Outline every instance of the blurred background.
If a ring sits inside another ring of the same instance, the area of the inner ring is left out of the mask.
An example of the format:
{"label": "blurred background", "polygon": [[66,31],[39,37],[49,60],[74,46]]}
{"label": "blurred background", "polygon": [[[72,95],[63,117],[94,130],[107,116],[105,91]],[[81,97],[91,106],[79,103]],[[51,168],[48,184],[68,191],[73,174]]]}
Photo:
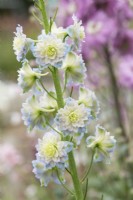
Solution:
{"label": "blurred background", "polygon": [[[107,128],[117,139],[117,145],[116,152],[113,158],[111,165],[106,165],[102,163],[94,164],[92,171],[89,177],[88,192],[88,199],[95,200],[100,200],[103,193],[105,200],[133,200],[133,130],[132,126],[133,120],[133,0],[65,0],[47,0],[47,9],[51,17],[58,7],[58,12],[56,22],[59,26],[67,26],[73,23],[71,17],[74,13],[78,18],[82,20],[84,27],[85,25],[86,38],[82,48],[83,56],[86,64],[88,77],[86,81],[86,85],[95,92],[100,102],[101,109],[101,113],[99,117],[99,123]],[[12,46],[13,39],[17,24],[23,25],[24,33],[29,37],[36,39],[37,35],[41,33],[41,27],[32,16],[32,12],[36,12],[32,0],[0,0],[0,200],[51,200],[70,199],[62,187],[51,183],[47,189],[40,187],[40,183],[36,180],[32,171],[31,161],[35,158],[35,146],[38,135],[33,134],[27,134],[26,128],[23,124],[20,111],[22,102],[26,99],[17,85],[17,71],[21,66],[16,60]],[[90,159],[90,155],[85,150],[83,146],[76,157],[79,168],[79,173],[83,171]],[[90,132],[93,134],[95,128],[90,126]]]}

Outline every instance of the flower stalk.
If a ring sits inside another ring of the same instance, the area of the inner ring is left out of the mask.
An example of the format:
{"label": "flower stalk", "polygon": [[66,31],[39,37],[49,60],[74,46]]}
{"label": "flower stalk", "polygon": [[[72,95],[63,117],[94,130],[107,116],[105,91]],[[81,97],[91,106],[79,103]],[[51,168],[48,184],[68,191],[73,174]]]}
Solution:
{"label": "flower stalk", "polygon": [[91,170],[94,158],[95,151],[95,149],[92,153],[91,161],[89,167],[84,176],[82,180],[81,179],[82,184],[84,182],[87,177],[88,179],[88,176]]}
{"label": "flower stalk", "polygon": [[39,5],[39,7],[42,14],[43,20],[43,24],[46,34],[48,34],[49,30],[49,24],[47,15],[46,11],[46,7],[45,2],[44,0],[39,0],[40,7]]}
{"label": "flower stalk", "polygon": [[58,109],[59,108],[63,108],[64,106],[64,102],[63,98],[62,91],[60,83],[60,79],[58,69],[54,67],[54,69],[52,73],[53,80],[56,92],[57,98]]}
{"label": "flower stalk", "polygon": [[[83,192],[81,187],[79,177],[78,179],[78,174],[76,166],[75,161],[73,154],[73,152],[70,152],[68,155],[69,161],[69,165],[74,186],[76,195],[76,200],[83,200]],[[59,73],[57,68],[54,67],[54,70],[52,71],[52,75],[55,88],[57,97],[57,100],[58,108],[63,108],[64,106],[63,94],[62,89],[60,83]],[[49,30],[49,26],[46,12],[45,4],[43,0],[40,0],[41,10],[43,18],[44,26],[46,34],[48,34]]]}
{"label": "flower stalk", "polygon": [[69,165],[71,173],[74,186],[76,195],[76,200],[83,200],[83,193],[80,182],[78,176],[78,174],[75,162],[74,156],[72,151],[68,154],[69,160]]}
{"label": "flower stalk", "polygon": [[[72,151],[68,154],[69,162],[69,167],[71,172],[71,176],[73,181],[73,183],[75,190],[76,200],[83,200],[83,192],[81,186],[80,181],[78,177],[78,174],[75,162],[74,156]],[[54,68],[54,72],[52,73],[53,77],[53,79],[54,83],[57,96],[57,101],[59,109],[60,108],[64,107],[63,95],[62,90],[60,85],[60,81],[59,76],[58,69]]]}

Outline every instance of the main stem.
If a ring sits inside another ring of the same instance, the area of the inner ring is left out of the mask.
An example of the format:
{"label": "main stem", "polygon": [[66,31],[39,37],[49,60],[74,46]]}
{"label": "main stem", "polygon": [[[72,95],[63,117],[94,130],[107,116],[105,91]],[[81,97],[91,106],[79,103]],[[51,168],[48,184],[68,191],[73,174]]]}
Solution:
{"label": "main stem", "polygon": [[50,33],[49,32],[49,27],[50,29],[48,19],[46,11],[45,1],[43,0],[39,0],[39,7],[42,14],[43,22],[43,24],[46,34]]}
{"label": "main stem", "polygon": [[[69,162],[69,166],[71,171],[71,175],[72,177],[73,183],[75,190],[76,200],[83,200],[83,192],[81,187],[79,177],[78,179],[78,174],[76,166],[75,161],[73,154],[73,152],[70,152],[68,155]],[[57,97],[57,100],[58,108],[63,108],[64,106],[63,94],[62,89],[60,84],[60,80],[59,73],[57,68],[53,67],[52,74],[55,88]],[[47,16],[45,4],[44,0],[39,0],[40,5],[40,9],[41,13],[42,13],[44,26],[46,34],[50,33],[49,32],[49,24]]]}
{"label": "main stem", "polygon": [[[75,188],[76,200],[83,200],[83,192],[81,186],[80,181],[78,177],[78,174],[75,162],[74,156],[72,150],[68,155],[69,161],[69,165],[70,169],[73,182],[74,188]],[[57,100],[58,106],[59,108],[63,108],[64,107],[64,103],[63,99],[62,90],[60,84],[60,80],[58,70],[57,68],[54,68],[54,71],[52,72],[54,84],[57,96]]]}
{"label": "main stem", "polygon": [[119,90],[116,79],[113,69],[112,61],[111,60],[110,53],[107,46],[106,48],[105,46],[105,55],[107,66],[109,71],[112,84],[112,89],[115,103],[115,107],[117,112],[118,121],[119,125],[121,128],[123,137],[125,138],[126,142],[128,142],[128,139],[124,125],[124,124],[121,111],[121,106],[119,100]]}
{"label": "main stem", "polygon": [[70,169],[73,182],[75,190],[76,196],[76,200],[83,200],[83,193],[79,179],[77,170],[74,157],[72,150],[68,155],[69,159],[69,165]]}
{"label": "main stem", "polygon": [[63,98],[62,91],[60,83],[60,77],[59,76],[58,69],[54,67],[53,68],[52,74],[55,88],[57,97],[57,100],[58,108],[63,108],[64,106],[64,102]]}

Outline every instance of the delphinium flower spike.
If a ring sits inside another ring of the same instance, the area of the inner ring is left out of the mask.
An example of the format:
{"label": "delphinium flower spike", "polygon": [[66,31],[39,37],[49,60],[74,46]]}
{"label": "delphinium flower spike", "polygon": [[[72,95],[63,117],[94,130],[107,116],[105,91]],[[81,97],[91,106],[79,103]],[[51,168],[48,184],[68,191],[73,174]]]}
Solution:
{"label": "delphinium flower spike", "polygon": [[[88,129],[93,119],[96,123],[99,112],[99,103],[94,92],[85,87],[86,69],[81,53],[81,44],[85,38],[84,28],[81,21],[75,16],[73,16],[74,24],[66,28],[61,27],[57,27],[54,21],[48,19],[44,0],[39,0],[35,3],[42,15],[44,30],[43,28],[41,35],[37,36],[37,40],[27,39],[23,33],[21,27],[17,28],[17,32],[15,37],[13,46],[18,60],[22,62],[22,67],[19,71],[19,75],[18,82],[24,93],[28,93],[30,96],[23,105],[22,110],[22,117],[29,132],[35,129],[39,129],[42,133],[42,138],[38,139],[38,143],[36,147],[36,159],[32,161],[33,167],[33,172],[40,181],[42,186],[46,186],[52,181],[63,186],[76,200],[85,200],[87,192],[84,193],[78,173],[74,156],[74,150],[78,149],[82,143],[84,138],[88,137],[87,142],[87,147],[96,148],[98,149],[97,155],[103,155],[103,151],[109,158],[110,152],[114,150],[115,143],[115,139],[104,132],[104,129],[97,128],[97,132],[103,129],[103,136],[94,136],[92,141],[88,135]],[[68,171],[74,187],[72,192],[67,186],[67,182],[65,176]],[[35,67],[31,68],[27,53],[30,50],[35,60]],[[49,79],[52,77],[54,88],[47,87],[47,77],[50,73]],[[69,91],[70,85],[74,90],[75,86],[78,88],[78,95],[74,96]],[[96,144],[95,140],[98,141]]]}

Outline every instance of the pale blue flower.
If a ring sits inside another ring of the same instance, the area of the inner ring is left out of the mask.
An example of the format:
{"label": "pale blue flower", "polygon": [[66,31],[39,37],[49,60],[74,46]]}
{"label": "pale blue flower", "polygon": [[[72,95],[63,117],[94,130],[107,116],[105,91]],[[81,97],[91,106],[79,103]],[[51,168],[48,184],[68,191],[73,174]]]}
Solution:
{"label": "pale blue flower", "polygon": [[96,128],[95,136],[90,136],[86,139],[87,145],[87,147],[91,148],[95,151],[94,160],[94,161],[98,162],[99,161],[106,160],[104,161],[108,164],[110,164],[110,161],[112,154],[114,151],[116,145],[116,141],[114,137],[115,136],[110,136],[110,133],[105,130],[104,128],[99,125],[97,125]]}
{"label": "pale blue flower", "polygon": [[20,61],[24,59],[25,57],[25,56],[29,50],[33,45],[33,40],[32,40],[28,38],[27,39],[25,34],[23,34],[23,30],[22,26],[18,25],[18,28],[17,26],[15,34],[16,36],[14,38],[13,43],[13,47],[16,57],[17,55],[17,60]]}
{"label": "pale blue flower", "polygon": [[[59,184],[60,184],[60,182],[58,176],[56,167],[52,168],[53,167],[49,167],[49,169],[46,167],[45,162],[38,157],[37,158],[37,159],[32,161],[33,167],[33,173],[34,173],[36,178],[40,180],[41,186],[45,186],[45,188],[48,184],[48,183],[53,181],[54,183]],[[60,170],[59,173],[59,175],[62,180],[62,182],[65,182],[64,177],[64,171]]]}
{"label": "pale blue flower", "polygon": [[36,58],[36,62],[42,67],[47,68],[49,66],[53,66],[59,68],[61,67],[62,63],[63,60],[67,52],[67,47],[65,43],[63,43],[61,39],[57,38],[57,36],[52,34],[46,35],[43,31],[42,34],[38,37],[38,41],[33,49],[33,53]]}
{"label": "pale blue flower", "polygon": [[47,132],[43,137],[43,138],[38,140],[38,145],[36,147],[38,152],[37,155],[42,160],[45,162],[46,168],[52,167],[52,168],[56,166],[57,167],[63,169],[68,166],[68,153],[72,150],[73,146],[73,143],[67,141],[63,141],[61,140],[61,136],[57,133],[53,131],[49,132]]}
{"label": "pale blue flower", "polygon": [[84,104],[78,104],[78,101],[75,100],[71,98],[68,98],[66,102],[66,104],[64,108],[59,109],[55,119],[55,122],[60,130],[63,131],[63,132],[65,136],[68,135],[75,137],[76,137],[78,133],[78,140],[80,138],[79,135],[83,135],[83,133],[85,133],[86,128],[85,130],[87,123],[88,125],[90,114],[90,110],[85,107]]}
{"label": "pale blue flower", "polygon": [[61,39],[62,41],[66,35],[67,34],[66,29],[65,29],[62,27],[57,27],[55,22],[53,22],[51,29],[51,33],[57,36],[57,38]]}
{"label": "pale blue flower", "polygon": [[[30,90],[31,88],[36,86],[37,84],[37,80],[40,79],[41,76],[43,75],[41,74],[31,68],[28,62],[29,61],[25,61],[23,64],[22,68],[19,68],[21,69],[17,72],[19,73],[18,76],[18,85],[22,88],[24,93]],[[47,73],[45,75],[44,73],[43,76],[49,74]]]}
{"label": "pale blue flower", "polygon": [[57,102],[55,98],[56,98],[56,94],[54,92],[50,91],[49,94],[45,92],[40,98],[40,103],[43,108],[50,110],[52,109],[53,110],[54,108],[54,111],[57,111],[58,107]]}
{"label": "pale blue flower", "polygon": [[79,99],[78,103],[80,104],[84,104],[87,108],[90,108],[91,112],[92,119],[96,119],[98,115],[100,110],[99,101],[98,101],[96,96],[94,92],[84,87],[80,87],[79,94]]}
{"label": "pale blue flower", "polygon": [[46,126],[46,118],[49,117],[50,112],[52,112],[55,110],[48,110],[42,107],[41,104],[37,98],[33,95],[32,97],[28,98],[26,102],[23,105],[23,106],[21,110],[22,114],[22,119],[24,120],[24,124],[27,126],[29,131],[30,131],[35,127],[40,129],[44,129]]}
{"label": "pale blue flower", "polygon": [[66,77],[67,79],[67,83],[74,84],[72,83],[76,84],[80,84],[83,83],[85,78],[86,78],[86,73],[85,75],[86,69],[86,68],[81,55],[78,55],[73,52],[69,52],[71,53],[68,53],[63,63],[63,66],[62,67],[65,71]]}
{"label": "pale blue flower", "polygon": [[70,37],[71,38],[73,39],[77,47],[79,46],[79,43],[83,41],[85,37],[85,33],[84,28],[82,25],[82,23],[80,20],[79,22],[77,18],[74,14],[72,18],[74,22],[74,23],[75,24],[71,25],[67,28],[67,32]]}

